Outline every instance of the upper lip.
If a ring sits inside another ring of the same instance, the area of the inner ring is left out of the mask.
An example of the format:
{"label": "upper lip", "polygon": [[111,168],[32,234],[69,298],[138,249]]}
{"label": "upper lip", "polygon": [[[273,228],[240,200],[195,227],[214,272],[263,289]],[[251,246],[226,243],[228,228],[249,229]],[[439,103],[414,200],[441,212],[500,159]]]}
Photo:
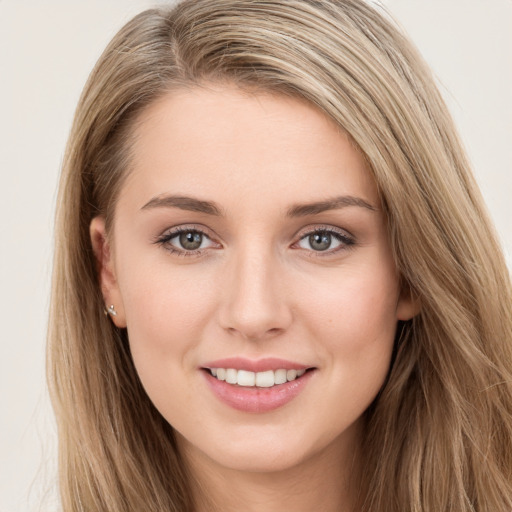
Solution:
{"label": "upper lip", "polygon": [[280,369],[293,370],[291,369],[299,370],[311,368],[311,366],[288,360],[270,357],[256,360],[253,360],[240,357],[231,357],[229,358],[220,359],[205,363],[202,367],[205,368],[232,368],[238,370],[243,370],[255,372],[260,372],[272,370],[273,371]]}

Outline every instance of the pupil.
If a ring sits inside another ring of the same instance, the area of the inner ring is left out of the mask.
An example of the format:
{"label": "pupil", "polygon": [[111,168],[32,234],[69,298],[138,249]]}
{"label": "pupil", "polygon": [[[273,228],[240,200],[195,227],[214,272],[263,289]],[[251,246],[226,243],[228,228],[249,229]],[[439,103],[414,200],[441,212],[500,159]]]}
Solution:
{"label": "pupil", "polygon": [[309,241],[312,248],[318,251],[325,251],[330,247],[331,243],[331,235],[328,233],[322,232],[324,233],[316,233],[309,236]]}
{"label": "pupil", "polygon": [[194,250],[198,249],[201,245],[202,241],[202,234],[197,232],[184,232],[186,233],[181,233],[179,238],[181,246],[185,249],[190,250]]}

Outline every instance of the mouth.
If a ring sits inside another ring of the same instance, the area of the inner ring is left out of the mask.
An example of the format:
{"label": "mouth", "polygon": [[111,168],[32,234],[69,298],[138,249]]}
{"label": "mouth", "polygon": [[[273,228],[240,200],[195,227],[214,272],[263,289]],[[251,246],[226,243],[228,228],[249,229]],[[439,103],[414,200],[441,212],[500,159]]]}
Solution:
{"label": "mouth", "polygon": [[292,382],[300,378],[308,371],[312,371],[314,368],[306,368],[288,369],[282,368],[274,370],[270,370],[255,372],[246,370],[230,368],[204,368],[210,375],[219,381],[223,381],[230,385],[249,388],[253,387],[260,388],[272,388],[284,384],[288,382]]}
{"label": "mouth", "polygon": [[312,386],[311,382],[318,369],[295,362],[276,358],[267,358],[256,360],[235,357],[208,362],[200,368],[211,391],[223,403],[234,409],[248,413],[266,413],[282,407],[293,401],[302,393],[305,388]]}
{"label": "mouth", "polygon": [[254,359],[243,357],[230,357],[203,363],[200,368],[210,389],[219,400],[234,409],[249,413],[264,413],[273,411],[295,400],[305,389],[310,387],[318,368],[295,361],[273,357]]}

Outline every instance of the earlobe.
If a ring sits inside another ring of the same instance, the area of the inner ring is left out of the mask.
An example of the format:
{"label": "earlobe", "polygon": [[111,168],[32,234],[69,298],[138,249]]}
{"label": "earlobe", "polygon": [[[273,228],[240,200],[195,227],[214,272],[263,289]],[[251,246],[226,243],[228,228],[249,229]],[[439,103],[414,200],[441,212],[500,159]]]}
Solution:
{"label": "earlobe", "polygon": [[[122,328],[126,327],[125,317],[121,294],[116,276],[111,244],[109,242],[105,227],[105,219],[99,216],[92,219],[89,227],[91,242],[96,261],[96,265],[98,273],[98,277],[105,305],[105,309],[116,326]],[[109,311],[115,311],[115,314],[109,313]]]}
{"label": "earlobe", "polygon": [[413,293],[413,291],[408,287],[404,287],[401,291],[396,311],[397,315],[397,320],[406,321],[410,320],[421,312],[421,301],[420,297]]}

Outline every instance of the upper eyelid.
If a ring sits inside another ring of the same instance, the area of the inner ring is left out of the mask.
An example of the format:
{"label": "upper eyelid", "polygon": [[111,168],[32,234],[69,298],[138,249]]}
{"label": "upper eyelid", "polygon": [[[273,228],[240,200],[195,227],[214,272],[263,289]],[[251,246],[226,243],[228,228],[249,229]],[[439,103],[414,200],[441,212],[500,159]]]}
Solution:
{"label": "upper eyelid", "polygon": [[200,233],[206,236],[211,239],[214,239],[215,237],[210,229],[205,226],[194,224],[183,224],[167,228],[154,238],[157,240],[163,239],[162,238],[171,236],[172,237],[177,235],[183,232],[191,231],[195,231]]}
{"label": "upper eyelid", "polygon": [[295,235],[295,238],[301,239],[313,233],[318,232],[326,232],[338,234],[344,236],[348,238],[355,239],[354,235],[346,229],[335,226],[329,225],[311,225],[313,226],[301,228]]}

